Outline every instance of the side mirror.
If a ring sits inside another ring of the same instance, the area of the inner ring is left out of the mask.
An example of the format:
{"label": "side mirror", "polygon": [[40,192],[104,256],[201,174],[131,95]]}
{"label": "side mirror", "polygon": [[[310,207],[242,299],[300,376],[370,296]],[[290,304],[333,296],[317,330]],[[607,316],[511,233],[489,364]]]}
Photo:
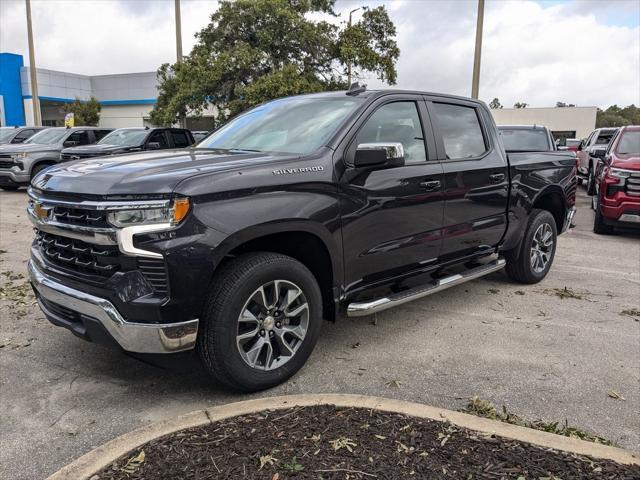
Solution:
{"label": "side mirror", "polygon": [[404,162],[404,149],[402,143],[368,143],[358,144],[353,163],[355,167],[378,166],[386,165],[401,166]]}
{"label": "side mirror", "polygon": [[147,145],[147,149],[150,150],[155,150],[160,149],[160,143],[158,142],[149,142]]}
{"label": "side mirror", "polygon": [[13,144],[19,144],[23,143],[26,139],[25,138],[21,138],[15,137],[17,138],[12,139],[10,143]]}
{"label": "side mirror", "polygon": [[604,159],[606,153],[606,149],[604,148],[596,148],[592,150],[591,155],[595,158]]}
{"label": "side mirror", "polygon": [[78,142],[76,141],[71,140],[67,140],[63,142],[63,147],[67,148],[69,147],[73,147],[78,145]]}

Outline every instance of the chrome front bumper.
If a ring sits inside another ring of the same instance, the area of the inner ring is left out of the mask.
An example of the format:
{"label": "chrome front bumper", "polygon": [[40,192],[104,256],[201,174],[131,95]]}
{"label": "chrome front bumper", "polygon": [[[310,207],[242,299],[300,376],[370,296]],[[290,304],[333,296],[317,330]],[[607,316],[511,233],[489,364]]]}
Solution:
{"label": "chrome front bumper", "polygon": [[137,353],[171,353],[188,350],[194,348],[198,329],[199,320],[195,319],[184,322],[168,324],[147,324],[128,322],[120,314],[112,303],[107,300],[82,292],[66,286],[46,275],[30,260],[28,266],[29,276],[32,285],[39,295],[47,301],[91,318],[99,322],[120,347],[126,351]]}

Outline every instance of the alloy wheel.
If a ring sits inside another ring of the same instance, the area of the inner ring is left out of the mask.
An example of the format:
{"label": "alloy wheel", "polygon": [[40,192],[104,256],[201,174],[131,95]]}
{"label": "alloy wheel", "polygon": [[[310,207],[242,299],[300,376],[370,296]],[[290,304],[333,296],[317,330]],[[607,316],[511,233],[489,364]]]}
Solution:
{"label": "alloy wheel", "polygon": [[547,223],[543,223],[537,228],[534,234],[530,254],[531,269],[536,273],[541,273],[546,269],[551,259],[554,243],[552,226]]}
{"label": "alloy wheel", "polygon": [[266,371],[273,370],[282,366],[292,359],[302,344],[307,332],[309,324],[309,305],[302,289],[293,283],[285,280],[275,280],[264,284],[253,292],[245,303],[238,318],[238,323],[236,340],[239,353],[247,365],[253,368]]}

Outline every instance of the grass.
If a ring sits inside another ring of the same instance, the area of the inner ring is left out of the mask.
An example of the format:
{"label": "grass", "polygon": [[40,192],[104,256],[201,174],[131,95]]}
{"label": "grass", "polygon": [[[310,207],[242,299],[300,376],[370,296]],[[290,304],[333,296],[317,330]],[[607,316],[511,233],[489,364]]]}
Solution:
{"label": "grass", "polygon": [[501,411],[497,410],[495,406],[490,402],[474,396],[469,401],[466,407],[458,410],[462,412],[511,424],[521,426],[568,437],[575,438],[605,445],[614,445],[611,441],[573,426],[569,426],[566,418],[563,423],[559,421],[551,422],[545,422],[541,420],[530,421],[524,419],[513,413],[509,412],[504,405]]}

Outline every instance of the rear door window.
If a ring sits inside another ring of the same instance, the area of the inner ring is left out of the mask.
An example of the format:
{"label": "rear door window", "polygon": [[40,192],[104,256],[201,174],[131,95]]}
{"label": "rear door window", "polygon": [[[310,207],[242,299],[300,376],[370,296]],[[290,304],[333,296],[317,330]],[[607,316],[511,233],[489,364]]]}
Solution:
{"label": "rear door window", "polygon": [[111,132],[111,130],[94,130],[95,140],[97,142],[103,138]]}
{"label": "rear door window", "polygon": [[181,148],[188,147],[190,144],[189,138],[185,132],[181,130],[172,130],[171,133],[175,148]]}
{"label": "rear door window", "polygon": [[475,108],[467,106],[443,103],[433,103],[433,109],[436,123],[438,127],[438,131],[442,138],[446,159],[466,159],[480,157],[487,151],[487,147],[477,113]]}

